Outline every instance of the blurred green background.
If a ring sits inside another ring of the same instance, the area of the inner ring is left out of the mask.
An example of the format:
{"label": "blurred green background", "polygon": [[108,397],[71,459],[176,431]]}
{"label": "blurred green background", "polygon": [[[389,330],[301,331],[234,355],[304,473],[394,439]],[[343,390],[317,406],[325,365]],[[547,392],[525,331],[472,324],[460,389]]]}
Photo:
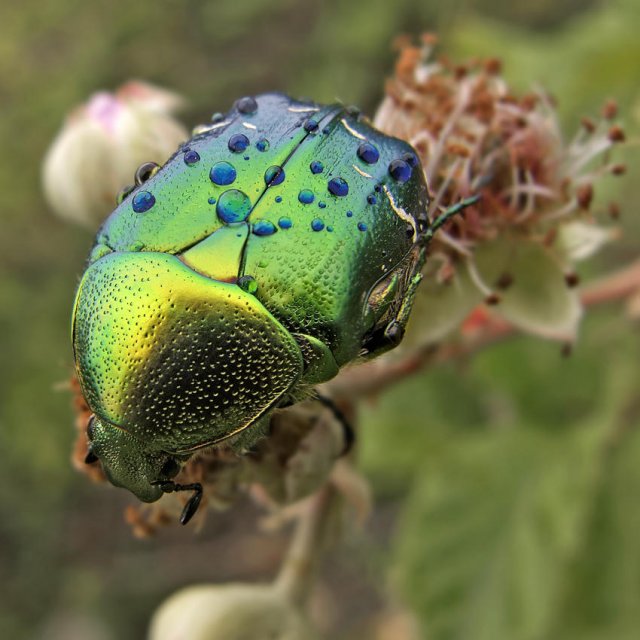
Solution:
{"label": "blurred green background", "polygon": [[[617,97],[628,134],[638,140],[640,109],[640,15],[636,0],[529,0],[519,3],[496,0],[389,0],[301,2],[291,0],[94,2],[25,0],[0,9],[0,138],[4,152],[0,168],[0,637],[103,640],[144,638],[148,617],[159,601],[182,585],[206,581],[267,579],[274,574],[286,537],[256,532],[256,512],[248,503],[210,519],[200,536],[173,527],[151,541],[134,540],[121,515],[130,498],[122,491],[92,485],[73,471],[68,461],[74,436],[69,395],[59,389],[71,372],[69,317],[73,295],[91,240],[90,233],[62,223],[48,212],[40,191],[40,161],[67,111],[92,93],[137,77],[177,91],[190,100],[185,122],[196,125],[240,96],[275,89],[328,101],[339,98],[373,113],[393,67],[392,39],[399,34],[438,30],[445,53],[457,58],[474,55],[503,57],[506,77],[521,91],[539,82],[557,96],[562,121],[571,135],[581,115],[597,113],[605,97]],[[411,607],[429,639],[636,639],[640,628],[640,369],[638,332],[619,304],[589,312],[573,357],[561,359],[558,346],[525,336],[489,349],[465,363],[441,367],[406,382],[363,410],[361,463],[375,490],[377,509],[369,524],[328,557],[322,578],[324,631],[331,638],[374,638],[374,623],[389,598]],[[629,177],[607,184],[601,202],[614,196],[623,205],[623,238],[581,272],[585,280],[629,262],[639,254],[637,151],[628,150]]]}

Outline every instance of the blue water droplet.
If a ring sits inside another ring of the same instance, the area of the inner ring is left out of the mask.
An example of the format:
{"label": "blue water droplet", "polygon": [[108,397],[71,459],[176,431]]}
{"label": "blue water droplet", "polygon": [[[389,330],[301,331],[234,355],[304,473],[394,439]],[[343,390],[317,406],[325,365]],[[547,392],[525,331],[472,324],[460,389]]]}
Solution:
{"label": "blue water droplet", "polygon": [[314,192],[308,189],[304,189],[299,192],[298,197],[299,201],[304,204],[311,204],[314,200]]}
{"label": "blue water droplet", "polygon": [[269,141],[265,138],[262,138],[256,142],[256,148],[261,152],[265,152],[269,149],[270,145]]}
{"label": "blue water droplet", "polygon": [[372,205],[378,204],[377,203],[377,197],[373,194],[371,194],[367,196],[367,202]]}
{"label": "blue water droplet", "polygon": [[318,218],[316,218],[312,220],[311,224],[311,228],[315,231],[321,231],[324,229],[325,225],[322,219]]}
{"label": "blue water droplet", "polygon": [[303,126],[304,130],[310,133],[314,133],[318,131],[319,126],[317,121],[312,118],[306,120]]}
{"label": "blue water droplet", "polygon": [[282,196],[276,196],[275,199],[274,199],[276,203],[278,203],[282,202]]}
{"label": "blue water droplet", "polygon": [[200,161],[200,156],[195,150],[189,150],[185,152],[183,159],[186,165],[194,165]]}
{"label": "blue water droplet", "polygon": [[215,184],[225,186],[233,183],[237,176],[236,168],[231,164],[224,161],[214,164],[210,171],[210,180]]}
{"label": "blue water droplet", "polygon": [[374,164],[378,161],[379,157],[379,152],[377,148],[372,144],[367,142],[363,142],[358,148],[357,153],[358,157],[366,163],[369,164]]}
{"label": "blue water droplet", "polygon": [[410,167],[415,168],[418,164],[418,159],[415,153],[411,152],[406,152],[408,153],[403,154],[402,158]]}
{"label": "blue water droplet", "polygon": [[327,226],[327,231],[329,232],[333,232],[333,227],[331,226]]}
{"label": "blue water droplet", "polygon": [[337,177],[330,180],[328,184],[328,189],[330,193],[339,197],[343,197],[347,195],[349,191],[348,183],[342,177]]}
{"label": "blue water droplet", "polygon": [[310,169],[313,174],[318,174],[323,172],[324,166],[322,162],[315,160],[316,161],[312,161],[310,165]]}
{"label": "blue water droplet", "polygon": [[223,113],[219,112],[215,112],[211,117],[211,122],[215,124],[223,121],[225,116]]}
{"label": "blue water droplet", "polygon": [[265,182],[267,186],[272,186],[280,184],[284,181],[285,177],[285,173],[282,167],[275,165],[269,167],[266,171],[264,176]]}
{"label": "blue water droplet", "polygon": [[282,229],[290,229],[292,226],[292,221],[290,218],[286,217],[281,217],[278,222],[278,226]]}
{"label": "blue water droplet", "polygon": [[208,198],[208,203],[212,205],[216,203],[216,201],[217,201],[215,197],[212,197]]}
{"label": "blue water droplet", "polygon": [[346,216],[348,217],[352,217],[353,216],[353,212],[350,210],[346,212]]}
{"label": "blue water droplet", "polygon": [[252,97],[243,97],[237,101],[236,106],[237,110],[241,113],[247,115],[255,113],[258,109],[258,105],[256,100]]}
{"label": "blue water droplet", "polygon": [[255,221],[252,227],[252,231],[254,235],[261,236],[268,236],[274,234],[277,230],[274,224],[270,221],[261,219]]}
{"label": "blue water droplet", "polygon": [[322,209],[326,208],[326,203],[324,201],[320,201],[318,204],[318,206],[321,210]]}
{"label": "blue water droplet", "polygon": [[363,232],[367,230],[367,227],[366,223],[362,222],[359,222],[357,226],[359,230]]}
{"label": "blue water droplet", "polygon": [[382,189],[382,185],[380,184],[376,184],[374,188],[375,191],[379,193]]}
{"label": "blue water droplet", "polygon": [[132,208],[134,212],[138,213],[142,213],[147,211],[153,207],[156,201],[154,196],[148,191],[141,191],[136,194],[132,200]]}
{"label": "blue water droplet", "polygon": [[224,192],[219,198],[216,211],[219,218],[226,223],[236,223],[246,220],[251,210],[251,203],[249,197],[243,192],[235,189],[231,189]]}
{"label": "blue water droplet", "polygon": [[228,142],[228,147],[231,151],[235,153],[239,153],[244,152],[249,145],[249,140],[246,135],[240,133],[232,135]]}
{"label": "blue water droplet", "polygon": [[412,171],[411,167],[405,160],[397,159],[392,161],[389,165],[388,169],[389,173],[393,178],[399,182],[406,182],[411,177]]}

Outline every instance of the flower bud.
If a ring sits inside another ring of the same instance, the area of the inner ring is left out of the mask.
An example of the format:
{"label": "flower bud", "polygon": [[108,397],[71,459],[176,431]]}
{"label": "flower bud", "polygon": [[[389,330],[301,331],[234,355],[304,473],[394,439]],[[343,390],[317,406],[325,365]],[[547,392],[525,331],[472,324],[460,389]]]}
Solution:
{"label": "flower bud", "polygon": [[69,114],[63,127],[48,150],[43,167],[43,186],[47,201],[56,214],[65,219],[92,228],[96,228],[115,206],[116,195],[122,187],[132,182],[135,169],[145,161],[164,162],[181,142],[188,138],[187,130],[172,115],[182,102],[178,96],[162,89],[141,82],[131,81],[118,89],[115,93],[99,92],[92,95],[86,103],[78,107]]}
{"label": "flower bud", "polygon": [[286,599],[285,595],[270,585],[229,584],[225,585],[205,585],[186,588],[172,595],[156,611],[151,622],[149,640],[255,640],[259,638],[268,638],[274,640],[311,640],[315,637],[309,624],[295,606]]}

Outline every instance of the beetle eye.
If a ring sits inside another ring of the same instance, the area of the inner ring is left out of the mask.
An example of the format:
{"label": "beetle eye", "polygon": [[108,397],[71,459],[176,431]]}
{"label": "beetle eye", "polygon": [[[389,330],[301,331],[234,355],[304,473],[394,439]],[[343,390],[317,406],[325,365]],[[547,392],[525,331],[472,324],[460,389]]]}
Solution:
{"label": "beetle eye", "polygon": [[153,162],[148,162],[139,166],[135,173],[135,182],[137,186],[141,185],[152,177],[160,168],[158,164]]}
{"label": "beetle eye", "polygon": [[164,478],[172,478],[176,476],[180,470],[180,464],[173,458],[169,458],[164,464],[160,472],[160,476]]}

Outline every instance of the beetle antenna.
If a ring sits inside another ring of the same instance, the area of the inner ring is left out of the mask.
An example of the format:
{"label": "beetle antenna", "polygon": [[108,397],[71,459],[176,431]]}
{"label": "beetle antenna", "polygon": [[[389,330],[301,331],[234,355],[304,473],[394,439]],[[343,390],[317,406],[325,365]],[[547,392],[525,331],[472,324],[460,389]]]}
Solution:
{"label": "beetle antenna", "polygon": [[426,237],[427,241],[430,241],[436,231],[440,228],[450,219],[454,216],[460,213],[470,206],[477,203],[481,198],[480,194],[475,195],[462,200],[447,209],[435,218],[426,232]]}
{"label": "beetle antenna", "polygon": [[201,483],[194,483],[182,485],[169,480],[159,480],[150,484],[161,487],[159,488],[165,493],[169,493],[181,491],[195,491],[184,507],[180,517],[180,523],[185,526],[197,512],[203,496],[203,491]]}
{"label": "beetle antenna", "polygon": [[316,391],[316,399],[331,411],[333,415],[340,424],[343,430],[344,444],[340,457],[344,456],[349,453],[353,446],[355,441],[355,432],[351,424],[343,413],[332,399]]}

